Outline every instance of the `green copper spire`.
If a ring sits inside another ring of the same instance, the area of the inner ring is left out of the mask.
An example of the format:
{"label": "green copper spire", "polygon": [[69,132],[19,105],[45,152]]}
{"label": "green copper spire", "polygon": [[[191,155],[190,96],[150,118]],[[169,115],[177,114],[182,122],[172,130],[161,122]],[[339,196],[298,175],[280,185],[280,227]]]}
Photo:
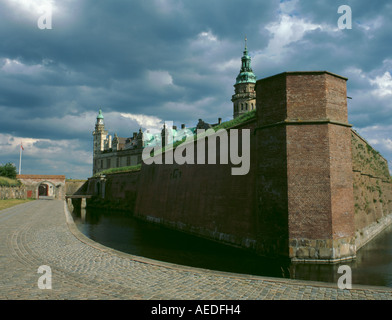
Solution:
{"label": "green copper spire", "polygon": [[247,43],[247,39],[245,36],[245,47],[242,58],[241,59],[242,63],[240,72],[236,79],[236,84],[243,83],[256,83],[256,77],[252,70],[251,65],[251,59],[249,55],[248,54]]}
{"label": "green copper spire", "polygon": [[99,116],[98,114],[97,119],[104,119],[104,117],[102,113],[102,111],[100,108],[99,112]]}

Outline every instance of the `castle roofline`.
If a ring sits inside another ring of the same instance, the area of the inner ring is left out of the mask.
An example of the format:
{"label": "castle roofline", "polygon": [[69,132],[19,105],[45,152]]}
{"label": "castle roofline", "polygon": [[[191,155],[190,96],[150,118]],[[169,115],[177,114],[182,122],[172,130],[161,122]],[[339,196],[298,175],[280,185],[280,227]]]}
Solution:
{"label": "castle roofline", "polygon": [[261,81],[275,77],[285,75],[310,75],[314,74],[315,75],[324,74],[328,74],[342,79],[347,81],[349,79],[347,78],[342,76],[328,71],[287,71],[281,73],[264,78],[257,80],[258,81],[256,82]]}

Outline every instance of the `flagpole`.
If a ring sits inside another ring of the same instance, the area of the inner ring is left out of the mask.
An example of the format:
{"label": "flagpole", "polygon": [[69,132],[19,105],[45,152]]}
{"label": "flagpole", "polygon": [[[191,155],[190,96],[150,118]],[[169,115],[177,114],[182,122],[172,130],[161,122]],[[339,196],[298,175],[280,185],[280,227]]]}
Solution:
{"label": "flagpole", "polygon": [[20,150],[20,154],[19,169],[19,176],[21,173],[21,166],[22,152],[22,144],[21,142]]}

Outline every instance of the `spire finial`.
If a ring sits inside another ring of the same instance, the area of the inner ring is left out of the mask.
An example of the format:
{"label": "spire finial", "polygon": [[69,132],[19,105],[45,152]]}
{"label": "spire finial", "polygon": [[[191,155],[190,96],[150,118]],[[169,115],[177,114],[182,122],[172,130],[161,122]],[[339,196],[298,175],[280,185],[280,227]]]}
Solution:
{"label": "spire finial", "polygon": [[244,55],[247,55],[248,54],[247,43],[247,38],[245,35],[245,44]]}

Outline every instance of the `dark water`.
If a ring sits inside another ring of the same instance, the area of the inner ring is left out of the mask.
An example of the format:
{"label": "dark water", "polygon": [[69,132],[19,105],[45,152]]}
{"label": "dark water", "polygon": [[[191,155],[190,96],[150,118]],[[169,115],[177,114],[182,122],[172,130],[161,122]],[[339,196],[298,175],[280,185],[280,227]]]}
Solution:
{"label": "dark water", "polygon": [[[338,274],[338,268],[341,264],[331,265],[303,264],[292,264],[287,260],[262,258],[249,252],[166,228],[161,226],[136,219],[123,212],[89,209],[85,211],[73,213],[75,222],[81,232],[91,239],[108,247],[124,252],[153,259],[190,266],[215,270],[264,276],[288,278],[337,283],[338,278],[343,274]],[[352,284],[361,284],[392,287],[392,225],[370,243],[359,250],[355,261],[341,263],[352,268]]]}

